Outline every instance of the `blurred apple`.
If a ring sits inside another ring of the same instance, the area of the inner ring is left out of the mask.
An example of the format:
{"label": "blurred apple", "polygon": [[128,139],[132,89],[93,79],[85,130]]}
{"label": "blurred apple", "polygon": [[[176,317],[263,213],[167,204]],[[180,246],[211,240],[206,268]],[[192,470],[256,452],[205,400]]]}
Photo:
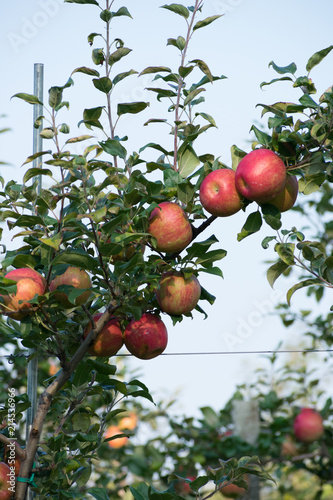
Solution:
{"label": "blurred apple", "polygon": [[242,207],[242,198],[236,188],[235,183],[235,172],[231,169],[223,168],[211,172],[206,176],[201,184],[199,192],[200,200],[203,207],[211,214],[215,216],[222,217],[230,216],[239,211]]}
{"label": "blurred apple", "polygon": [[300,441],[308,444],[319,439],[323,435],[324,431],[323,420],[321,416],[317,411],[310,408],[303,408],[299,414],[296,417],[293,425],[295,437]]}
{"label": "blurred apple", "polygon": [[11,471],[10,467],[5,463],[4,462],[0,462],[0,500],[8,500],[13,497],[13,492],[8,488],[12,488],[10,483],[11,479],[10,475]]}
{"label": "blurred apple", "polygon": [[[78,289],[89,289],[91,286],[91,281],[89,276],[87,272],[77,267],[69,266],[63,274],[57,276],[51,281],[49,289],[53,293],[61,285],[69,285]],[[72,308],[84,304],[89,299],[91,292],[90,290],[85,290],[82,294],[77,297],[74,304],[70,302],[68,297],[66,293],[59,291],[55,293],[55,299],[65,308]]]}
{"label": "blurred apple", "polygon": [[[109,357],[115,355],[120,349],[124,343],[123,338],[122,332],[120,328],[119,320],[116,318],[111,318],[104,326],[95,339],[93,343],[88,350],[89,354],[100,357]],[[91,322],[86,328],[83,335],[85,339],[91,329]],[[93,316],[94,322],[97,322],[102,315],[102,313],[99,313]]]}
{"label": "blurred apple", "polygon": [[[107,443],[110,447],[116,449],[120,448],[124,446],[128,443],[128,439],[129,440],[127,436],[121,436],[123,437],[116,438],[109,441]],[[114,425],[107,427],[105,434],[104,435],[105,439],[107,439],[122,433],[122,431],[118,426]]]}
{"label": "blurred apple", "polygon": [[292,208],[296,201],[298,194],[298,178],[294,175],[287,175],[285,185],[281,192],[269,201],[269,203],[275,206],[282,212],[287,211]]}
{"label": "blurred apple", "polygon": [[185,278],[183,272],[173,271],[174,270],[163,273],[156,293],[157,300],[162,310],[171,315],[177,315],[186,314],[193,310],[196,306],[201,294],[201,287],[199,282],[195,275],[191,275],[189,278]]}
{"label": "blurred apple", "polygon": [[149,220],[149,226],[148,230],[151,235],[156,238],[156,248],[158,251],[170,253],[176,253],[181,251],[191,242],[192,236],[192,228],[183,209],[178,204],[170,202],[161,202],[151,213]]}
{"label": "blurred apple", "polygon": [[17,282],[17,289],[16,293],[7,295],[2,295],[4,303],[1,308],[3,312],[12,311],[17,311],[7,314],[12,318],[19,321],[25,317],[33,306],[33,304],[26,302],[33,299],[37,294],[39,296],[44,294],[46,289],[46,280],[37,272],[29,268],[21,268],[10,271],[4,277]]}
{"label": "blurred apple", "polygon": [[132,319],[127,326],[124,332],[124,343],[130,353],[141,359],[146,360],[154,358],[162,353],[167,346],[168,338],[167,330],[162,320],[157,315],[149,313],[144,313],[139,320]]}
{"label": "blurred apple", "polygon": [[293,440],[291,436],[287,435],[282,443],[281,448],[281,455],[285,457],[292,457],[297,455],[298,453],[297,449]]}
{"label": "blurred apple", "polygon": [[284,188],[286,180],[286,168],[284,163],[280,157],[272,151],[267,149],[256,149],[251,152],[241,159],[236,170],[235,179],[235,185],[240,194],[249,200],[255,201],[259,203],[268,203],[278,195]]}
{"label": "blurred apple", "polygon": [[118,426],[121,430],[127,429],[128,430],[134,430],[137,426],[138,419],[136,414],[133,412],[132,411],[129,415],[124,417],[120,419]]}

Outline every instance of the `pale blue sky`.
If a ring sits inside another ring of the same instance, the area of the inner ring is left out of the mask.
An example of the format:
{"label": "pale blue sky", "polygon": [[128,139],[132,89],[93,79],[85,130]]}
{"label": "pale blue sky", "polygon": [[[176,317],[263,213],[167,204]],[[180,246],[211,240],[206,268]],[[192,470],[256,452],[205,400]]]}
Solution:
{"label": "pale blue sky", "polygon": [[[225,75],[229,78],[215,84],[205,92],[206,103],[200,110],[212,114],[219,128],[208,131],[198,143],[198,153],[212,153],[226,163],[230,163],[230,147],[235,144],[249,151],[249,130],[254,120],[259,120],[261,109],[254,106],[258,103],[272,103],[278,100],[297,100],[301,94],[286,82],[260,90],[260,83],[275,78],[277,74],[267,66],[272,60],[281,67],[294,61],[298,66],[298,75],[304,75],[306,62],[313,53],[332,44],[333,0],[319,0],[315,3],[309,0],[206,0],[203,15],[226,14],[209,27],[197,31],[190,46],[189,59],[205,59],[214,75]],[[45,96],[50,85],[63,85],[75,67],[93,65],[86,38],[89,33],[103,30],[96,7],[65,4],[60,0],[19,0],[8,2],[0,8],[0,41],[1,47],[0,114],[7,114],[0,127],[10,126],[13,132],[0,136],[0,160],[10,161],[14,167],[1,167],[2,177],[21,180],[24,171],[20,166],[32,152],[32,107],[19,99],[9,99],[17,92],[33,93],[33,63],[43,63],[45,67]],[[167,317],[163,317],[169,331],[168,352],[188,352],[273,349],[280,338],[289,341],[291,332],[283,330],[278,319],[265,317],[263,313],[284,296],[287,284],[283,281],[278,282],[274,296],[265,278],[266,265],[262,261],[274,258],[273,249],[265,251],[260,247],[261,239],[272,231],[265,228],[257,235],[240,243],[236,242],[236,236],[247,216],[243,212],[230,218],[220,219],[203,234],[206,238],[214,232],[229,255],[221,263],[225,281],[203,275],[201,284],[217,296],[215,306],[204,306],[209,314],[207,321],[197,312],[193,321],[187,320],[173,328]],[[250,378],[251,371],[259,362],[259,356],[162,356],[148,362],[131,362],[131,366],[142,367],[142,379],[157,397],[181,390],[180,409],[186,413],[195,412],[198,407],[208,405],[219,409],[232,392],[235,384]],[[114,38],[119,37],[134,51],[119,64],[119,72],[132,68],[140,71],[150,65],[163,65],[178,68],[179,56],[175,48],[166,46],[167,38],[184,34],[185,25],[181,17],[158,7],[166,2],[129,0],[122,2],[115,0],[114,11],[125,3],[135,20],[121,17],[115,25]],[[145,90],[150,80],[134,76],[127,79],[116,97],[119,101],[151,100],[151,107],[119,125],[119,135],[129,135],[127,150],[137,150],[146,143],[156,141],[169,148],[171,139],[164,126],[141,127],[150,117],[164,117],[166,104],[155,105],[154,97]],[[103,95],[92,87],[89,77],[77,74],[73,76],[76,85],[66,92],[65,98],[71,102],[71,110],[62,112],[61,119],[69,123],[74,136],[77,122],[81,119],[83,108],[103,105]],[[312,75],[320,94],[333,83],[333,57],[332,53],[322,64],[313,70]],[[284,227],[295,225],[294,214],[283,215]],[[295,305],[303,304],[304,294],[299,294],[294,301]],[[292,334],[297,338],[297,327]],[[83,127],[79,133],[86,133]]]}

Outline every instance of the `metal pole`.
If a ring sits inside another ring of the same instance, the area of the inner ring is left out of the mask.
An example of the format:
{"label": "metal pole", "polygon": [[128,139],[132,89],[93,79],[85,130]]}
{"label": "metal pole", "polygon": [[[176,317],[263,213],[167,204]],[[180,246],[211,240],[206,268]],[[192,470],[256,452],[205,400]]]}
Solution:
{"label": "metal pole", "polygon": [[[26,442],[28,439],[32,424],[36,413],[37,403],[37,386],[38,364],[38,359],[36,355],[28,362],[27,375],[27,393],[31,406],[27,409],[26,430]],[[39,101],[43,102],[44,65],[37,62],[34,66],[34,95],[38,97]],[[42,151],[42,138],[39,133],[42,129],[42,124],[37,128],[33,127],[33,154]],[[43,105],[35,104],[33,111],[33,122],[35,123],[38,117],[42,116],[43,112]],[[35,497],[34,492],[29,489],[27,491],[26,500],[31,500]],[[34,168],[43,166],[42,165],[40,158],[36,158],[33,163]],[[37,192],[41,193],[41,183],[42,176],[38,176],[38,181]],[[35,349],[29,349],[29,357],[35,353]]]}

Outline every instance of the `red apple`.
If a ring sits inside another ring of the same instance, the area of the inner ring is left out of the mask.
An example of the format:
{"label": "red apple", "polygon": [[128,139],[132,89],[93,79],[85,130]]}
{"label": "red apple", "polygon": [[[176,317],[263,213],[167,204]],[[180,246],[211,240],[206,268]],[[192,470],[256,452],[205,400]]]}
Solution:
{"label": "red apple", "polygon": [[9,500],[13,496],[15,489],[15,474],[14,470],[9,467],[6,463],[0,461],[0,500]]}
{"label": "red apple", "polygon": [[163,273],[156,294],[157,300],[162,310],[171,315],[176,315],[187,314],[195,308],[200,297],[201,291],[201,287],[197,278],[193,275],[189,278],[185,278],[182,272],[172,271]]}
{"label": "red apple", "polygon": [[287,211],[292,208],[296,201],[298,194],[298,178],[294,175],[286,175],[286,181],[285,186],[281,192],[269,201],[269,203],[275,206],[282,212]]}
{"label": "red apple", "polygon": [[277,154],[270,150],[264,149],[257,149],[246,155],[240,162],[236,170],[235,181],[236,187],[241,195],[250,200],[260,203],[268,203],[282,191],[285,185],[286,179],[286,168],[284,162]]}
{"label": "red apple", "polygon": [[[100,332],[97,336],[93,344],[89,349],[88,352],[92,355],[100,357],[109,357],[115,355],[120,349],[124,343],[123,338],[118,319],[112,317],[104,326]],[[84,332],[84,338],[87,336],[91,329],[91,325],[90,323]],[[92,317],[96,323],[103,313],[99,313]]]}
{"label": "red apple", "polygon": [[15,269],[6,274],[5,277],[17,282],[17,289],[16,293],[7,295],[2,295],[4,303],[2,310],[4,311],[16,311],[7,315],[14,319],[19,320],[25,317],[33,306],[34,305],[26,301],[29,301],[37,295],[39,296],[44,294],[46,289],[46,280],[37,272],[29,268],[22,268],[18,269]]}
{"label": "red apple", "polygon": [[144,313],[139,320],[132,319],[127,326],[124,332],[124,343],[130,353],[139,358],[145,360],[151,359],[161,354],[167,346],[168,338],[167,330],[162,320],[156,315],[149,313]]}
{"label": "red apple", "polygon": [[245,494],[247,490],[234,484],[230,484],[225,486],[220,490],[223,495],[224,496],[228,498],[236,498],[241,496]]}
{"label": "red apple", "polygon": [[299,414],[296,417],[293,425],[295,437],[300,441],[306,443],[311,443],[319,439],[323,435],[324,431],[323,420],[321,416],[317,411],[310,408],[303,408]]}
{"label": "red apple", "polygon": [[[51,282],[49,288],[51,292],[55,291],[60,285],[69,285],[74,287],[78,289],[88,289],[91,287],[91,281],[89,276],[87,272],[76,267],[71,266],[61,275],[57,275]],[[85,290],[82,294],[77,297],[75,301],[75,305],[69,301],[68,297],[65,292],[59,292],[61,291],[55,293],[55,298],[63,307],[68,308],[72,308],[84,304],[89,298],[91,291],[89,290]]]}
{"label": "red apple", "polygon": [[215,216],[223,217],[232,215],[239,211],[242,207],[242,198],[237,190],[235,186],[235,172],[230,169],[223,168],[211,172],[206,176],[201,184],[199,192],[201,205],[210,213]]}
{"label": "red apple", "polygon": [[[116,438],[109,441],[106,443],[112,448],[117,449],[122,447],[127,444],[128,440],[128,436],[121,436],[123,437]],[[117,435],[123,433],[121,429],[117,426],[116,425],[112,425],[107,428],[107,429],[104,436],[106,440],[107,439]]]}
{"label": "red apple", "polygon": [[151,235],[156,238],[156,249],[161,252],[174,253],[182,251],[191,241],[192,237],[192,228],[186,216],[184,211],[178,204],[170,202],[161,202],[152,212],[149,219],[149,226],[148,230]]}

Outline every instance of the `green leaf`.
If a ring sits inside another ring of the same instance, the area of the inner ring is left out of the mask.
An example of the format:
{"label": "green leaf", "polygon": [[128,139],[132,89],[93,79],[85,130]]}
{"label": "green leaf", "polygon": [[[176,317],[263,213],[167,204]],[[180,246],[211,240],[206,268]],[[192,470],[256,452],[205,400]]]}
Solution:
{"label": "green leaf", "polygon": [[127,154],[126,150],[122,145],[119,140],[113,139],[107,139],[106,141],[102,142],[99,143],[103,150],[107,153],[113,156],[118,156],[123,159],[125,159]]}
{"label": "green leaf", "polygon": [[62,97],[63,87],[59,87],[55,86],[49,89],[49,105],[54,109],[61,103],[62,99]]}
{"label": "green leaf", "polygon": [[128,54],[133,50],[125,47],[120,47],[114,52],[110,55],[109,60],[109,65],[111,66],[117,62]]}
{"label": "green leaf", "polygon": [[206,26],[210,24],[217,19],[223,16],[221,15],[215,15],[213,16],[207,17],[207,18],[201,21],[199,21],[194,25],[193,30],[194,31],[201,28]]}
{"label": "green leaf", "polygon": [[89,270],[94,270],[98,264],[96,260],[87,253],[85,252],[80,253],[78,252],[65,251],[60,254],[56,256],[52,262],[52,265],[66,264],[72,266],[78,267],[82,269]]}
{"label": "green leaf", "polygon": [[188,62],[193,63],[195,63],[199,68],[206,76],[211,83],[213,82],[213,77],[211,72],[208,66],[203,60],[199,59],[195,59]]}
{"label": "green leaf", "polygon": [[175,46],[177,48],[181,51],[185,48],[186,43],[185,39],[181,36],[178,36],[177,39],[172,38],[168,38],[167,43],[167,45]]}
{"label": "green leaf", "polygon": [[22,227],[33,227],[37,225],[45,226],[45,224],[42,218],[37,216],[29,215],[23,215],[19,217],[18,218],[16,222],[15,221],[14,228],[15,226]]}
{"label": "green leaf", "polygon": [[287,300],[289,307],[290,305],[291,297],[296,291],[305,287],[316,285],[321,286],[325,286],[323,282],[319,279],[307,279],[295,285],[288,290],[287,295]]}
{"label": "green leaf", "polygon": [[31,168],[30,170],[29,168],[23,178],[23,182],[25,183],[28,182],[31,178],[42,175],[46,175],[52,177],[52,171],[48,169],[44,168]]}
{"label": "green leaf", "polygon": [[171,69],[167,67],[163,66],[151,66],[146,68],[141,72],[140,72],[139,76],[146,74],[157,73],[162,72],[166,72],[171,73]]}
{"label": "green leaf", "polygon": [[288,65],[283,67],[278,66],[273,62],[275,61],[271,61],[268,66],[272,66],[275,71],[280,74],[290,73],[293,74],[296,72],[297,68],[296,64],[292,62],[292,63]]}
{"label": "green leaf", "polygon": [[103,77],[101,78],[92,80],[95,87],[96,88],[102,92],[106,94],[108,94],[110,91],[112,87],[112,83],[110,79],[107,77]]}
{"label": "green leaf", "polygon": [[256,137],[259,142],[267,147],[268,146],[269,146],[272,140],[271,136],[270,136],[266,133],[258,129],[256,126],[252,125],[250,129],[252,131],[253,131]]}
{"label": "green leaf", "polygon": [[201,407],[200,410],[203,415],[205,421],[208,425],[208,426],[216,428],[219,426],[219,417],[215,411],[211,407],[207,406],[205,407]]}
{"label": "green leaf", "polygon": [[42,243],[55,249],[55,250],[59,250],[61,244],[63,239],[61,234],[58,233],[53,236],[49,238],[41,238],[39,239]]}
{"label": "green leaf", "polygon": [[97,70],[86,67],[83,66],[83,67],[76,68],[71,74],[72,75],[75,73],[81,73],[86,74],[90,76],[94,76],[99,77],[100,75],[100,74]]}
{"label": "green leaf", "polygon": [[268,236],[264,238],[261,244],[264,249],[267,249],[269,247],[269,243],[274,240],[276,240],[276,236]]}
{"label": "green leaf", "polygon": [[234,145],[229,149],[231,149],[232,169],[235,170],[236,170],[238,165],[241,160],[241,159],[245,157],[247,153],[244,151],[240,149],[235,145]]}
{"label": "green leaf", "polygon": [[90,4],[99,6],[98,2],[95,0],[65,0],[65,3],[69,3],[84,4]]}
{"label": "green leaf", "polygon": [[200,161],[192,147],[189,145],[187,145],[184,151],[181,152],[178,159],[178,170],[180,175],[184,178],[188,177],[196,168],[200,163]]}
{"label": "green leaf", "polygon": [[195,116],[200,116],[202,117],[209,122],[212,126],[217,127],[216,123],[213,117],[210,115],[206,113],[200,112],[201,113],[196,113]]}
{"label": "green leaf", "polygon": [[333,45],[330,46],[317,52],[310,57],[308,61],[306,67],[306,69],[309,73],[313,68],[313,67],[320,63],[331,51],[333,49]]}
{"label": "green leaf", "polygon": [[113,12],[111,14],[111,18],[115,17],[126,16],[132,18],[131,14],[130,13],[126,7],[121,7],[117,10],[119,11]]}
{"label": "green leaf", "polygon": [[251,213],[248,217],[240,233],[238,233],[237,237],[237,241],[241,241],[242,240],[246,237],[259,231],[262,225],[262,219],[261,215],[259,211],[258,211]]}
{"label": "green leaf", "polygon": [[264,220],[269,226],[276,230],[280,229],[282,224],[280,218],[281,220],[281,214],[278,208],[272,205],[268,204],[263,204],[261,207]]}
{"label": "green leaf", "polygon": [[108,490],[104,488],[92,487],[85,491],[88,493],[93,496],[96,500],[109,500]]}
{"label": "green leaf", "polygon": [[11,97],[16,97],[21,99],[31,104],[36,104],[43,105],[43,103],[39,100],[37,96],[29,94],[23,93],[18,93],[14,95]]}
{"label": "green leaf", "polygon": [[312,99],[310,95],[306,94],[304,94],[299,100],[300,103],[304,106],[315,109],[319,107],[319,105]]}
{"label": "green leaf", "polygon": [[129,486],[130,491],[133,496],[135,500],[148,500],[150,499],[149,492],[149,487],[146,483],[142,482],[138,483],[131,486]]}
{"label": "green leaf", "polygon": [[81,136],[80,136],[68,139],[65,144],[81,142],[89,139],[94,137],[91,135],[83,135]]}
{"label": "green leaf", "polygon": [[137,74],[138,72],[132,69],[131,70],[124,72],[120,73],[114,77],[113,81],[112,81],[114,86],[115,85],[121,81],[129,76],[134,75],[132,74]]}
{"label": "green leaf", "polygon": [[185,106],[191,103],[196,96],[200,93],[206,90],[203,88],[199,88],[194,90],[190,92],[189,92],[184,101],[183,104]]}
{"label": "green leaf", "polygon": [[187,8],[180,4],[172,3],[174,4],[160,6],[163,8],[171,11],[182,16],[186,19],[189,17],[189,11]]}
{"label": "green leaf", "polygon": [[128,113],[132,114],[136,114],[142,111],[147,108],[150,104],[149,102],[133,102],[129,103],[119,103],[117,107],[117,112],[118,116]]}
{"label": "green leaf", "polygon": [[263,82],[260,84],[260,88],[267,86],[280,81],[293,81],[291,77],[283,77],[281,78],[277,78],[273,79],[269,82]]}
{"label": "green leaf", "polygon": [[294,264],[294,256],[295,244],[293,243],[277,243],[274,248],[274,249],[278,254],[280,258],[283,262],[289,266]]}

